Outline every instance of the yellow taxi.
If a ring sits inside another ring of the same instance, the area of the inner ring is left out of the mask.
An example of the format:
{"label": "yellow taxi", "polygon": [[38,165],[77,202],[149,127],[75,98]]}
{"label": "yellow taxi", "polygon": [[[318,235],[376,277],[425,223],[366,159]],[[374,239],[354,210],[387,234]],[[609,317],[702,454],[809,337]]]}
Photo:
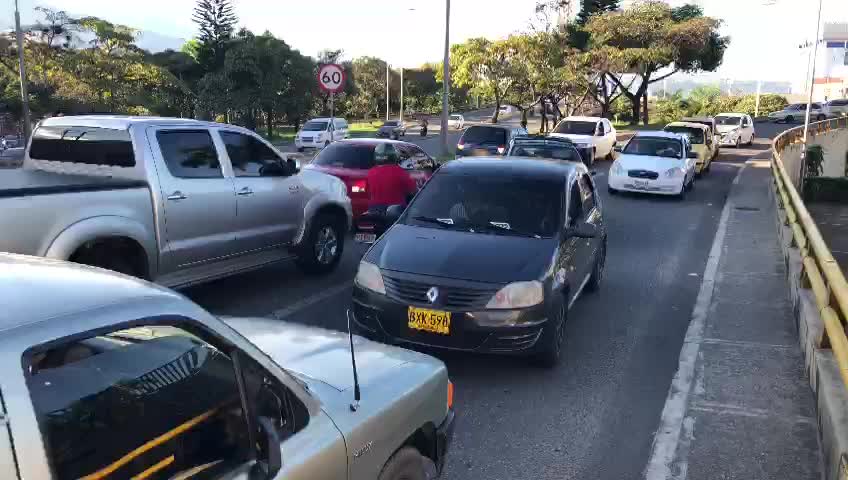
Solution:
{"label": "yellow taxi", "polygon": [[696,167],[696,173],[700,174],[709,170],[713,159],[713,139],[709,127],[700,123],[680,122],[672,122],[665,126],[663,130],[667,132],[683,134],[687,135],[693,151],[697,154]]}

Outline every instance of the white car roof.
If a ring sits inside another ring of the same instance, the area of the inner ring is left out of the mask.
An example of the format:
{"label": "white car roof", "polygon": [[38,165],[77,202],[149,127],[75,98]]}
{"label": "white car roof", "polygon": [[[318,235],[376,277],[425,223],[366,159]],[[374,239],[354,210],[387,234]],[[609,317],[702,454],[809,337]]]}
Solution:
{"label": "white car roof", "polygon": [[654,137],[675,139],[679,140],[681,139],[685,139],[684,135],[677,133],[658,130],[654,131],[637,131],[634,137]]}
{"label": "white car roof", "polygon": [[[314,118],[307,120],[310,121],[324,121],[328,122],[332,119],[329,117],[317,117],[319,118]],[[333,117],[333,119],[337,121],[340,120],[345,120],[344,118],[340,117]]]}
{"label": "white car roof", "polygon": [[715,116],[739,117],[743,117],[747,116],[747,114],[739,113],[720,113]]}
{"label": "white car roof", "polygon": [[570,116],[565,118],[561,121],[576,121],[597,122],[602,120],[602,118],[601,117],[579,116]]}
{"label": "white car roof", "polygon": [[40,125],[47,126],[92,127],[106,128],[120,130],[126,130],[132,125],[141,125],[145,124],[156,125],[205,126],[215,126],[220,127],[226,125],[221,123],[200,121],[192,119],[146,116],[102,115],[82,115],[80,116],[68,116],[52,117],[41,121]]}

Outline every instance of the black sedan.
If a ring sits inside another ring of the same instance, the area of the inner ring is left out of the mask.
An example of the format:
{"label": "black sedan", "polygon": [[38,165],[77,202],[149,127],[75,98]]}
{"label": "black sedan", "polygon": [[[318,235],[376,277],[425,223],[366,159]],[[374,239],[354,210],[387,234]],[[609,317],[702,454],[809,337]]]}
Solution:
{"label": "black sedan", "polygon": [[600,202],[591,175],[582,163],[496,157],[481,157],[450,162],[436,172],[394,224],[364,255],[354,282],[351,329],[356,333],[392,344],[424,345],[465,351],[532,355],[541,365],[554,366],[559,360],[568,310],[584,289],[597,290],[603,277],[606,249],[606,234]]}
{"label": "black sedan", "polygon": [[514,138],[507,152],[507,156],[551,159],[553,160],[583,162],[589,168],[594,162],[594,147],[589,144],[576,144],[567,138],[538,135],[530,135],[528,136],[519,136]]}
{"label": "black sedan", "polygon": [[398,139],[406,134],[406,127],[404,122],[395,120],[390,120],[383,123],[383,124],[378,130],[376,134],[377,138],[388,138],[397,140]]}

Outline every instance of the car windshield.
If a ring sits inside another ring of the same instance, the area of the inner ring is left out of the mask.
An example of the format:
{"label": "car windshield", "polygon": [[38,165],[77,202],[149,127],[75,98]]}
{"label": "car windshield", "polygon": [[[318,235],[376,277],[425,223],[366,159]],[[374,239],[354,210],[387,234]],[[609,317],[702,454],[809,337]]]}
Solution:
{"label": "car windshield", "polygon": [[690,140],[690,143],[695,144],[703,144],[705,139],[704,138],[704,130],[699,128],[686,127],[682,126],[667,126],[664,130],[668,132],[683,134],[687,135]]}
{"label": "car windshield", "polygon": [[483,233],[508,234],[512,231],[547,237],[553,236],[559,229],[563,186],[553,179],[517,178],[513,176],[481,176],[437,174],[429,181],[409,207],[405,216],[405,224],[428,226],[439,225],[443,228],[454,228]]}
{"label": "car windshield", "polygon": [[716,122],[718,125],[731,126],[741,125],[742,118],[737,116],[716,116]]}
{"label": "car windshield", "polygon": [[453,120],[460,120],[462,117],[459,115],[452,115],[449,117]]}
{"label": "car windshield", "polygon": [[303,131],[325,131],[329,123],[325,121],[308,121],[302,128]]}
{"label": "car windshield", "polygon": [[388,127],[393,127],[398,126],[398,122],[396,121],[387,121],[383,123],[383,126]]}
{"label": "car windshield", "polygon": [[572,146],[559,143],[549,142],[515,142],[507,155],[511,156],[530,157],[560,160],[567,161],[580,161],[580,156],[576,149]]}
{"label": "car windshield", "polygon": [[672,158],[682,158],[682,145],[680,141],[671,138],[651,137],[633,137],[623,150],[623,154],[650,156],[654,156]]}
{"label": "car windshield", "polygon": [[506,129],[496,127],[474,126],[465,131],[462,140],[464,143],[484,145],[484,144],[495,145],[506,145]]}
{"label": "car windshield", "polygon": [[576,121],[564,120],[555,128],[553,133],[584,135],[594,135],[596,131],[596,122],[582,121]]}
{"label": "car windshield", "polygon": [[313,164],[327,167],[331,167],[355,169],[368,169],[374,166],[374,155],[375,145],[371,144],[341,143],[333,143],[322,150],[315,158],[312,162]]}

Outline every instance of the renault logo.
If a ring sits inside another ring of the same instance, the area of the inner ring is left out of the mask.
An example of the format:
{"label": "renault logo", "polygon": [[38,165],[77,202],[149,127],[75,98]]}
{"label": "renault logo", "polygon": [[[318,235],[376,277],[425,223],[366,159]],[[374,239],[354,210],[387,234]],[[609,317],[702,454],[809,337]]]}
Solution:
{"label": "renault logo", "polygon": [[435,303],[437,300],[439,296],[439,291],[437,287],[432,287],[426,292],[426,296],[430,303]]}

